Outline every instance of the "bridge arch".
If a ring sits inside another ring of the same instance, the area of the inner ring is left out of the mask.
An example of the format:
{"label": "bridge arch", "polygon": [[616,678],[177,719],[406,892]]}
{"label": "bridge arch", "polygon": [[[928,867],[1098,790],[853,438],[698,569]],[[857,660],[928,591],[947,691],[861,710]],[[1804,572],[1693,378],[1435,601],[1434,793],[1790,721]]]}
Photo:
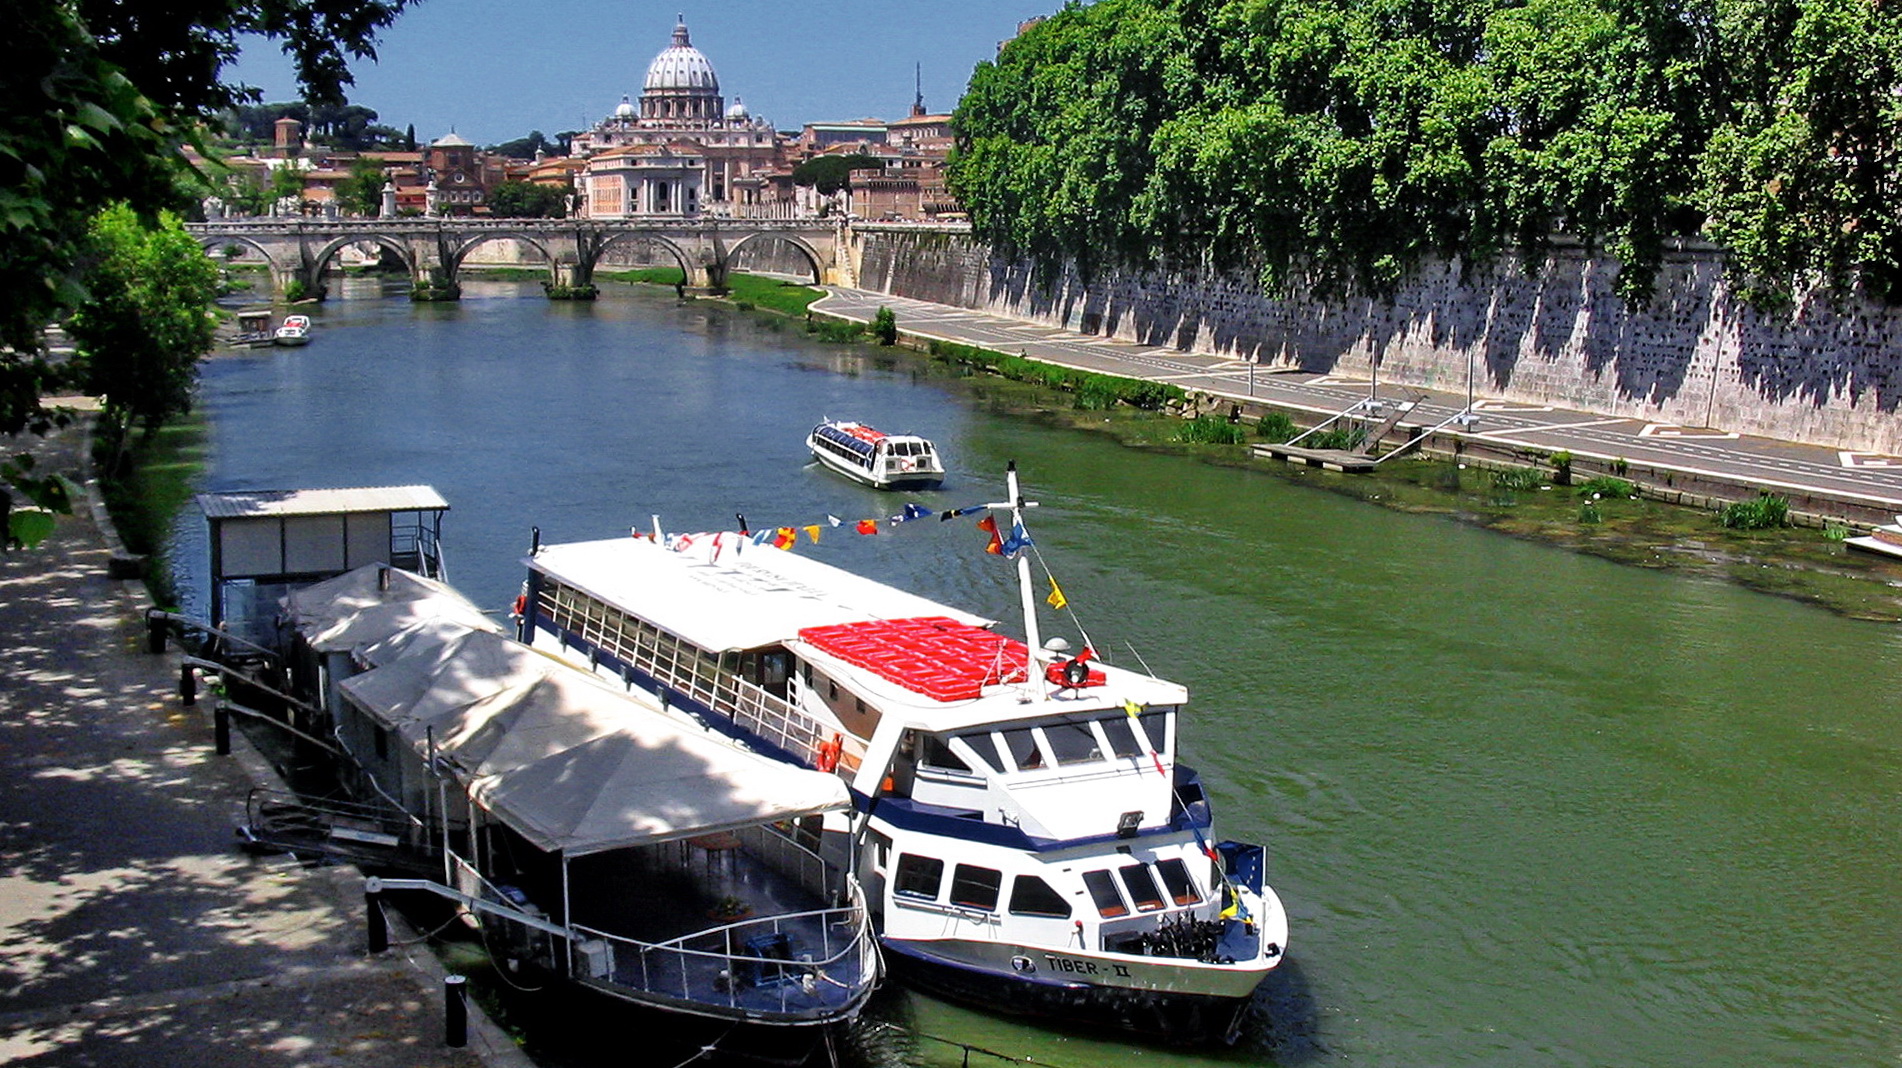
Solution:
{"label": "bridge arch", "polygon": [[235,234],[200,236],[198,242],[207,255],[215,261],[222,259],[216,253],[232,246],[242,246],[256,252],[262,258],[273,283],[279,283],[295,266],[279,263],[267,246],[249,237]]}
{"label": "bridge arch", "polygon": [[321,279],[331,260],[347,245],[374,243],[384,250],[394,253],[409,274],[414,275],[415,267],[415,258],[411,250],[400,241],[392,237],[371,232],[337,237],[326,243],[313,255],[309,269],[311,282],[315,284]]}
{"label": "bridge arch", "polygon": [[455,247],[451,254],[449,268],[452,276],[459,273],[465,259],[475,248],[492,241],[504,239],[513,239],[534,248],[543,258],[542,262],[552,270],[556,257],[546,242],[524,231],[497,231],[477,234]]}
{"label": "bridge arch", "polygon": [[676,242],[661,234],[649,232],[616,232],[605,238],[596,249],[594,263],[590,265],[591,271],[597,270],[609,251],[618,243],[631,242],[647,242],[658,246],[673,256],[683,273],[683,279],[690,280],[694,278],[694,267],[687,252]]}
{"label": "bridge arch", "polygon": [[824,258],[812,244],[796,234],[779,231],[761,231],[749,234],[730,246],[727,252],[728,266],[737,261],[743,250],[757,242],[762,243],[778,242],[790,247],[806,259],[811,270],[813,284],[818,285],[824,282]]}

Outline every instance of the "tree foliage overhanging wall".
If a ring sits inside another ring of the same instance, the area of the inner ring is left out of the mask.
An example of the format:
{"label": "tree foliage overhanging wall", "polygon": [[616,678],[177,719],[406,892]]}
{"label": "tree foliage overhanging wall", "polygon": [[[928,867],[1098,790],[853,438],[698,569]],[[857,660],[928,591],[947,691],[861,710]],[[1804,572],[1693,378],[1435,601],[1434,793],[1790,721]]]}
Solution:
{"label": "tree foliage overhanging wall", "polygon": [[1818,281],[1902,302],[1902,6],[1871,0],[1104,0],[1086,7],[1073,2],[979,66],[954,118],[960,138],[949,176],[980,237],[1002,250],[1081,268],[1183,266],[1255,270],[1271,290],[1298,280],[1326,291],[1385,292],[1428,256],[1481,262],[1511,250],[1535,260],[1555,236],[1584,241],[1621,261],[1620,292],[1646,297],[1670,239],[1701,235],[1729,249],[1735,286],[1758,305],[1773,306]]}

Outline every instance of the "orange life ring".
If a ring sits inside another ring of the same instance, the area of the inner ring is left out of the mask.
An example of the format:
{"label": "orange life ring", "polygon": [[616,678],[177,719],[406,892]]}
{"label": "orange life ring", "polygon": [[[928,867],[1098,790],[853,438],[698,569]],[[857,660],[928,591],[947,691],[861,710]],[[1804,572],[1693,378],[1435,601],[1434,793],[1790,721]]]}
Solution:
{"label": "orange life ring", "polygon": [[526,615],[527,599],[525,593],[517,597],[513,603],[512,614],[517,617],[522,617]]}
{"label": "orange life ring", "polygon": [[833,772],[837,766],[842,752],[842,738],[836,734],[829,739],[821,743],[818,747],[815,762],[815,768],[821,772]]}

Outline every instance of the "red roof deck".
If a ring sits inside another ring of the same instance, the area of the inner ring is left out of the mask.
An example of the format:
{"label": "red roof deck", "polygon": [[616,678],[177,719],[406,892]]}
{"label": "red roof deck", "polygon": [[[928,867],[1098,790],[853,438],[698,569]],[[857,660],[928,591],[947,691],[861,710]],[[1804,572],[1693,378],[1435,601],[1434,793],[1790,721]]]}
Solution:
{"label": "red roof deck", "polygon": [[800,638],[834,657],[870,671],[913,692],[944,702],[977,699],[983,686],[1026,680],[1028,653],[1025,643],[945,617],[871,621],[801,629]]}

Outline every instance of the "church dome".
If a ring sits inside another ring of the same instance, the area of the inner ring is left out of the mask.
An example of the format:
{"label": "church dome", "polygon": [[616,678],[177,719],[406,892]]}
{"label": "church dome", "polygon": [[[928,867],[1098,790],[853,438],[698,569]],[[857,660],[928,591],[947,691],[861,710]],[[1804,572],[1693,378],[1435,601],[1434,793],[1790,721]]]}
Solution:
{"label": "church dome", "polygon": [[621,118],[633,118],[636,114],[636,110],[629,97],[624,95],[622,100],[615,110],[616,117]]}
{"label": "church dome", "polygon": [[738,121],[749,118],[749,113],[745,105],[736,97],[734,103],[726,110],[726,119]]}
{"label": "church dome", "polygon": [[671,45],[656,56],[648,68],[644,85],[645,91],[688,91],[704,93],[719,93],[718,79],[710,62],[704,54],[692,46],[684,18],[675,26]]}

